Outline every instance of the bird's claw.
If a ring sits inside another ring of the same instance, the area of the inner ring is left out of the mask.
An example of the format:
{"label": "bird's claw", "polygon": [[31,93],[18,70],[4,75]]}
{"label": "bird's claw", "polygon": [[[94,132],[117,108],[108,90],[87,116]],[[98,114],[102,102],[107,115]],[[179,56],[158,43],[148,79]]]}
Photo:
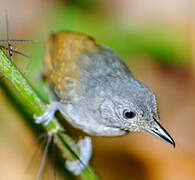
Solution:
{"label": "bird's claw", "polygon": [[34,115],[35,122],[38,124],[42,123],[43,124],[46,126],[48,125],[53,118],[55,114],[55,113],[58,109],[58,103],[56,102],[52,102],[49,107],[45,112],[43,115],[39,116]]}
{"label": "bird's claw", "polygon": [[79,140],[79,142],[77,144],[79,148],[80,152],[79,160],[71,161],[66,160],[68,161],[66,161],[66,165],[67,169],[73,173],[74,175],[78,175],[85,169],[89,162],[92,155],[92,142],[90,137],[86,137],[83,139]]}

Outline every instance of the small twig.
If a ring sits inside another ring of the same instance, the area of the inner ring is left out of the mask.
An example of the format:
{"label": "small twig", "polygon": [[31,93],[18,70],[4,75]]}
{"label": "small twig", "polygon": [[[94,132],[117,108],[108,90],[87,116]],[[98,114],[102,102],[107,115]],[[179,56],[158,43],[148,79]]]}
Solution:
{"label": "small twig", "polygon": [[[8,79],[13,84],[23,100],[23,102],[26,108],[33,115],[41,115],[43,114],[45,110],[45,106],[42,101],[38,96],[25,78],[20,72],[10,59],[4,54],[2,50],[0,50],[0,73]],[[74,154],[79,154],[79,150],[76,144],[72,138],[69,135],[65,134],[64,130],[60,123],[59,123],[57,119],[54,118],[47,126],[39,125],[41,126],[47,131],[48,135],[53,135],[54,137],[54,142],[61,152],[63,157],[69,160],[75,160],[75,156],[72,152],[76,153]],[[95,173],[93,169],[88,166],[87,167],[82,173],[81,172],[80,178],[84,180],[100,180],[98,176]],[[67,146],[71,148],[71,152],[70,150]]]}

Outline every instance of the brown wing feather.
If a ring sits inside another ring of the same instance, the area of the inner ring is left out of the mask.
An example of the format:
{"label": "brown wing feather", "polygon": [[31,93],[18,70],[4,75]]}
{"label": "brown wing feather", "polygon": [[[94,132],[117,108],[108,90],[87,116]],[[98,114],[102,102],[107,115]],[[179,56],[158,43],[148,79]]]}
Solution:
{"label": "brown wing feather", "polygon": [[61,96],[66,96],[66,87],[69,83],[73,81],[77,81],[80,77],[81,75],[77,70],[76,72],[77,62],[79,55],[85,52],[95,52],[97,51],[97,47],[93,39],[83,34],[79,33],[64,31],[56,34],[52,34],[46,45],[46,51],[44,61],[44,76],[50,84],[52,84],[57,91],[60,95]]}

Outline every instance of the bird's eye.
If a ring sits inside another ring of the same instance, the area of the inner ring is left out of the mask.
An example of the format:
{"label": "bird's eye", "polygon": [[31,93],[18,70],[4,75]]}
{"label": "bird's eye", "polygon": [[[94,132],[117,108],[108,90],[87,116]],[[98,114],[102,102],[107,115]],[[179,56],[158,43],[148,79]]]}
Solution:
{"label": "bird's eye", "polygon": [[131,111],[126,110],[123,112],[123,116],[127,119],[131,119],[135,117],[136,115],[136,113]]}

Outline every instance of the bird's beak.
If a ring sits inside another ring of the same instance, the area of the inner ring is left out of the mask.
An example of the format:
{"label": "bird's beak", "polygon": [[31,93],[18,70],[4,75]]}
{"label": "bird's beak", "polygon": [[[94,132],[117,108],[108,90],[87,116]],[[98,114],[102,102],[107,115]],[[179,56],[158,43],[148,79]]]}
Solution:
{"label": "bird's beak", "polygon": [[143,130],[155,136],[168,143],[169,143],[175,147],[175,142],[171,136],[169,134],[160,124],[156,119],[154,119],[154,123],[152,127],[149,129],[147,129]]}

